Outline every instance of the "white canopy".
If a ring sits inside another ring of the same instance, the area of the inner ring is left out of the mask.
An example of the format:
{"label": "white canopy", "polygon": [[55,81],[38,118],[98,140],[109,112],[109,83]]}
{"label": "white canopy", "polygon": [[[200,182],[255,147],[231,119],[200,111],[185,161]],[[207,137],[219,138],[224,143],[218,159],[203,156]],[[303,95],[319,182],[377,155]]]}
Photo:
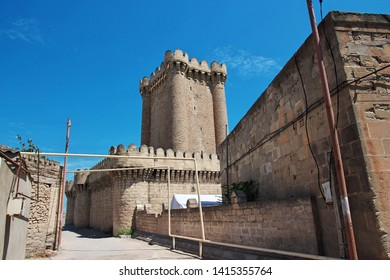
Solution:
{"label": "white canopy", "polygon": [[[197,202],[198,200],[198,195],[194,194],[174,194],[171,201],[171,209],[176,209],[187,208],[186,206],[188,198],[189,199],[196,199]],[[202,207],[206,206],[210,206],[217,205],[222,203],[222,195],[201,195],[200,198]]]}

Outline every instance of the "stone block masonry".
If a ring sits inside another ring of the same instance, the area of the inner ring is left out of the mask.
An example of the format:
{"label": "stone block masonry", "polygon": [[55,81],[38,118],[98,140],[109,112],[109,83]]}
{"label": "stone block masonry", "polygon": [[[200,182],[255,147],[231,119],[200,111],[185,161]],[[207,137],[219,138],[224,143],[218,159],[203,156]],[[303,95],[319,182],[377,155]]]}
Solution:
{"label": "stone block masonry", "polygon": [[[212,241],[252,246],[312,254],[318,254],[318,248],[317,235],[312,208],[312,204],[310,199],[290,199],[283,201],[251,202],[209,207],[203,207],[205,235],[206,239]],[[177,209],[171,210],[171,214],[172,234],[197,238],[201,238],[199,208],[192,208],[190,209]],[[167,236],[168,234],[168,210],[163,210],[160,215],[149,214],[147,210],[137,208],[136,215],[136,231],[161,234]]]}
{"label": "stone block masonry", "polygon": [[199,63],[196,58],[189,59],[187,54],[177,49],[174,53],[167,51],[164,60],[156,71],[151,74],[150,78],[144,77],[140,82],[140,90],[143,102],[142,111],[142,129],[141,144],[158,148],[171,149],[178,151],[201,151],[209,153],[216,153],[216,148],[226,137],[225,128],[227,124],[227,117],[224,84],[227,76],[226,65],[213,62],[210,67],[205,60]]}
{"label": "stone block masonry", "polygon": [[[72,224],[80,228],[88,227],[115,234],[121,230],[135,227],[134,212],[137,206],[147,207],[153,213],[160,213],[164,204],[170,203],[173,194],[196,194],[196,175],[194,161],[196,159],[201,194],[221,194],[219,171],[220,164],[217,155],[197,152],[175,152],[171,149],[165,150],[160,148],[155,151],[153,147],[141,146],[138,150],[135,145],[131,145],[127,148],[122,145],[110,148],[110,154],[129,157],[108,158],[101,161],[89,171],[85,170],[76,174],[73,184],[68,187],[66,191],[68,199],[67,216],[66,220],[68,224]],[[167,183],[168,176],[170,176],[171,190],[169,198]],[[114,171],[92,172],[101,169],[115,169]],[[140,156],[145,158],[131,158],[131,156]],[[168,165],[170,169],[170,174],[166,171]]]}
{"label": "stone block masonry", "polygon": [[[390,15],[359,14],[331,12],[319,26],[322,50],[331,93],[340,142],[359,259],[390,259],[390,191],[388,187],[390,180],[389,148],[390,114],[390,67]],[[260,201],[283,200],[292,197],[316,197],[315,209],[316,221],[321,229],[319,233],[320,253],[327,256],[340,257],[337,225],[332,205],[327,205],[322,198],[321,185],[327,182],[333,183],[338,194],[337,182],[329,163],[330,148],[329,135],[317,64],[312,43],[312,37],[309,37],[262,94],[228,137],[229,145],[229,182],[254,181],[259,185],[258,194]],[[225,184],[226,168],[225,142],[220,148],[222,185]]]}
{"label": "stone block masonry", "polygon": [[27,166],[30,171],[35,182],[32,188],[32,197],[36,199],[36,200],[31,201],[29,222],[27,234],[26,255],[27,258],[32,257],[43,256],[46,249],[54,249],[54,245],[56,240],[56,228],[58,217],[59,189],[61,184],[62,168],[59,163],[51,160],[43,159],[39,159],[39,186],[37,185],[38,177],[38,157],[34,156],[29,156],[25,158]]}

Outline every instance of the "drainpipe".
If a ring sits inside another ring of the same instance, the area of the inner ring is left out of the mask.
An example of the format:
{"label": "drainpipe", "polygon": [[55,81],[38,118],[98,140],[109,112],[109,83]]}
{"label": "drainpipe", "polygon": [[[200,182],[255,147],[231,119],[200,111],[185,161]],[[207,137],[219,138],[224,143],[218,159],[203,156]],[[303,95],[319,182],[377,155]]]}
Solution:
{"label": "drainpipe", "polygon": [[314,9],[311,0],[307,0],[308,11],[309,13],[317,60],[321,81],[327,115],[329,129],[332,148],[334,152],[334,156],[335,166],[339,188],[340,194],[341,205],[345,227],[348,248],[349,254],[349,258],[356,260],[358,259],[353,228],[350,210],[343,166],[338,136],[336,129],[332,104],[324,63],[320,47],[320,40],[314,13]]}
{"label": "drainpipe", "polygon": [[59,209],[58,214],[59,212],[58,219],[58,236],[57,245],[56,247],[58,251],[59,249],[61,244],[62,232],[62,221],[64,202],[65,190],[67,167],[67,158],[69,142],[70,132],[71,121],[68,117],[67,126],[66,140],[65,151],[64,163],[63,172],[63,178],[60,190],[60,194]]}

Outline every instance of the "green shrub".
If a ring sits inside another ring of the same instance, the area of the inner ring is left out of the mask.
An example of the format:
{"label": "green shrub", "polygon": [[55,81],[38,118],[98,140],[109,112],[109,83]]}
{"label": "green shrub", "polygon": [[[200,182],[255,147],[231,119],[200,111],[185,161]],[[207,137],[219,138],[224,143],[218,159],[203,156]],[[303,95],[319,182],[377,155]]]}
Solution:
{"label": "green shrub", "polygon": [[255,201],[257,197],[257,186],[254,182],[253,180],[249,181],[243,181],[236,183],[234,183],[228,186],[223,186],[223,199],[225,203],[230,203],[230,196],[234,191],[239,190],[244,192],[247,197],[247,201]]}
{"label": "green shrub", "polygon": [[133,231],[133,229],[129,228],[121,228],[123,229],[119,229],[114,235],[116,237],[118,237],[122,235],[132,235]]}

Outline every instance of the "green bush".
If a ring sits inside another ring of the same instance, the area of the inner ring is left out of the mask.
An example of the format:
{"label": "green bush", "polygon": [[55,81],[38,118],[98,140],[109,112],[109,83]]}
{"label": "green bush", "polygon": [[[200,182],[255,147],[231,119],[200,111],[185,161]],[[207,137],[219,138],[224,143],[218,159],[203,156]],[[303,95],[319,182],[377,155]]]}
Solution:
{"label": "green bush", "polygon": [[118,237],[122,235],[132,235],[133,231],[133,229],[129,228],[122,228],[124,229],[120,229],[113,235],[116,237]]}

